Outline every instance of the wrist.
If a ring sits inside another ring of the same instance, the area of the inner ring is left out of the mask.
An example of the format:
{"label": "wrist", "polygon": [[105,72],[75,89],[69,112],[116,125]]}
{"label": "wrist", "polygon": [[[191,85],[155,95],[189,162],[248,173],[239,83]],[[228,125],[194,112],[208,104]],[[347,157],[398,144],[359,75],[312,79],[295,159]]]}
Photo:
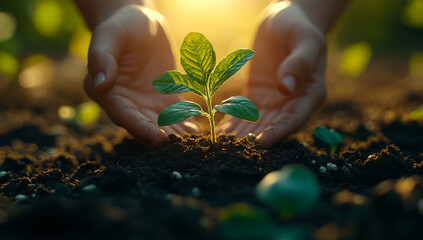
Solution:
{"label": "wrist", "polygon": [[135,5],[142,6],[151,7],[151,2],[148,0],[74,0],[74,1],[80,10],[88,26],[92,30],[96,28],[96,27],[106,20],[118,10],[122,7],[129,5]]}

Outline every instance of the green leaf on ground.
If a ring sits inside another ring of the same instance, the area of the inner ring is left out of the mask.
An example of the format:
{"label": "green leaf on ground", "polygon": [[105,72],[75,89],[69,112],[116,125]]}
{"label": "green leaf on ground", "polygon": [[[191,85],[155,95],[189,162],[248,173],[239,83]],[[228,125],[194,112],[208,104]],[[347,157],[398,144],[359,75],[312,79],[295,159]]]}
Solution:
{"label": "green leaf on ground", "polygon": [[259,111],[258,109],[251,100],[245,97],[239,96],[234,96],[222,101],[221,105],[217,105],[216,104],[215,109],[223,113],[225,113],[233,116],[237,118],[253,122],[257,122],[259,119]]}
{"label": "green leaf on ground", "polygon": [[190,32],[185,38],[181,47],[180,53],[181,55],[181,64],[184,69],[189,77],[204,86],[209,78],[210,74],[214,68],[216,63],[216,56],[215,52],[211,43],[203,34],[195,32]]}
{"label": "green leaf on ground", "polygon": [[202,113],[202,110],[201,106],[196,103],[189,101],[182,101],[174,104],[168,107],[162,111],[159,115],[158,120],[158,124],[161,126],[165,126],[177,123],[182,121],[192,116],[194,116]]}
{"label": "green leaf on ground", "polygon": [[332,129],[329,129],[322,127],[319,126],[315,128],[315,133],[314,133],[316,137],[317,138],[326,143],[332,146],[336,146],[340,144],[341,143],[343,139],[341,135],[336,131]]}

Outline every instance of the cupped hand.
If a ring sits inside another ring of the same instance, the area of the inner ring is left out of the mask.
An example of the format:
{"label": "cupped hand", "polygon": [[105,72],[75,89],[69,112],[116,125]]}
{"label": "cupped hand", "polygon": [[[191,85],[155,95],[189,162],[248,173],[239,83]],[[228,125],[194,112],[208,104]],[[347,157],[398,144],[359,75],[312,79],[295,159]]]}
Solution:
{"label": "cupped hand", "polygon": [[256,53],[251,63],[249,78],[244,91],[244,95],[252,100],[260,110],[260,119],[258,123],[251,123],[228,117],[224,118],[218,126],[221,131],[234,133],[239,137],[243,137],[249,133],[255,134],[260,145],[267,147],[285,138],[290,134],[296,131],[305,123],[316,108],[323,103],[326,95],[325,73],[326,55],[326,42],[324,34],[312,23],[300,7],[287,1],[272,4],[264,11],[263,20],[258,29],[253,48]]}
{"label": "cupped hand", "polygon": [[88,68],[89,72],[84,83],[85,90],[90,97],[101,105],[111,119],[118,125],[126,129],[139,140],[150,147],[157,148],[163,145],[168,139],[167,134],[179,134],[189,131],[195,131],[199,128],[194,124],[189,122],[177,124],[161,129],[157,124],[158,115],[163,109],[180,100],[180,95],[163,95],[153,88],[152,81],[166,71],[175,69],[174,57],[162,16],[153,10],[141,6],[129,5],[121,8],[94,29],[88,55]]}

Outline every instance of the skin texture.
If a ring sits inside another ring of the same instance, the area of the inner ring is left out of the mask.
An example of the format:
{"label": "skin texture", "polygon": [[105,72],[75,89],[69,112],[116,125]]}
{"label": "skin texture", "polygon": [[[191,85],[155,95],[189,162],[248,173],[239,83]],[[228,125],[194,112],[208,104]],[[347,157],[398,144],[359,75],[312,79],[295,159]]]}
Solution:
{"label": "skin texture", "polygon": [[157,125],[158,114],[165,108],[181,100],[180,96],[175,94],[167,95],[162,94],[153,88],[152,81],[166,71],[175,69],[174,56],[163,17],[155,11],[140,5],[132,4],[123,6],[108,16],[100,15],[103,21],[97,21],[101,24],[95,26],[96,20],[91,19],[93,31],[88,57],[88,74],[84,82],[85,90],[90,97],[102,106],[112,121],[128,130],[131,134],[143,143],[153,148],[159,148],[168,141],[168,134],[181,134],[185,132],[194,132],[198,130],[197,126],[189,121],[162,128]]}
{"label": "skin texture", "polygon": [[[313,1],[304,0],[295,2],[285,1],[278,1],[271,4],[262,14],[262,21],[258,28],[253,48],[256,54],[251,63],[249,78],[243,95],[251,99],[258,106],[260,113],[260,120],[256,123],[250,123],[226,115],[218,126],[220,132],[233,132],[239,137],[243,137],[250,133],[256,134],[259,145],[267,147],[283,139],[303,126],[315,110],[324,102],[326,95],[325,70],[326,64],[326,44],[325,32],[332,25],[328,21],[334,22],[341,8],[341,2],[345,5],[346,1],[332,2],[336,7],[323,10],[324,3],[312,9],[306,4]],[[312,14],[307,13],[307,9],[312,10]],[[308,7],[304,8],[303,4]]]}

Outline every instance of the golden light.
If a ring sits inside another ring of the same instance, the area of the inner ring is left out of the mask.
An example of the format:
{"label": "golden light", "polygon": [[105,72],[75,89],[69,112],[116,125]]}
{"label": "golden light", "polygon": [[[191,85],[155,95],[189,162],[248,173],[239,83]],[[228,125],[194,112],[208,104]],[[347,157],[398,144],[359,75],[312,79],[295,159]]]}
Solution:
{"label": "golden light", "polygon": [[342,57],[341,68],[342,72],[350,76],[354,77],[360,75],[366,68],[369,63],[372,56],[372,49],[370,45],[366,42],[359,42],[349,46],[343,50]]}
{"label": "golden light", "polygon": [[77,30],[72,36],[70,40],[68,49],[71,54],[80,58],[84,60],[87,60],[87,56],[90,42],[91,38],[91,33],[88,29],[84,28],[80,28],[82,29]]}
{"label": "golden light", "polygon": [[402,19],[403,23],[410,27],[416,28],[423,29],[423,0],[410,0],[404,9],[402,13]]}
{"label": "golden light", "polygon": [[[212,42],[215,49],[218,61],[234,50],[242,48],[251,48],[257,24],[257,19],[260,14],[271,1],[267,0],[258,1],[256,0],[209,0],[155,0],[154,3],[159,12],[163,14],[170,26],[172,33],[176,38],[176,48],[180,47],[185,36],[190,32],[201,32]],[[246,79],[247,75],[246,67],[234,76],[234,79],[227,84],[241,88],[239,82]]]}
{"label": "golden light", "polygon": [[15,33],[17,24],[15,18],[11,14],[3,12],[0,12],[0,24],[1,28],[0,35],[0,42],[3,42],[8,40],[13,37],[14,33]]}
{"label": "golden light", "polygon": [[72,106],[66,105],[62,105],[58,110],[58,114],[61,119],[65,120],[69,120],[73,119],[76,115],[76,111]]}
{"label": "golden light", "polygon": [[35,55],[30,57],[23,61],[25,66],[19,75],[19,83],[22,88],[33,88],[43,86],[51,82],[53,75],[52,63],[48,59],[45,55]]}
{"label": "golden light", "polygon": [[42,0],[37,5],[33,14],[33,22],[35,27],[40,34],[46,37],[53,37],[57,35],[61,28],[64,19],[64,15],[63,11],[56,1],[52,0]]}
{"label": "golden light", "polygon": [[4,75],[10,79],[14,79],[17,75],[19,71],[20,67],[19,61],[12,55],[6,52],[1,52],[0,50],[0,74]]}

